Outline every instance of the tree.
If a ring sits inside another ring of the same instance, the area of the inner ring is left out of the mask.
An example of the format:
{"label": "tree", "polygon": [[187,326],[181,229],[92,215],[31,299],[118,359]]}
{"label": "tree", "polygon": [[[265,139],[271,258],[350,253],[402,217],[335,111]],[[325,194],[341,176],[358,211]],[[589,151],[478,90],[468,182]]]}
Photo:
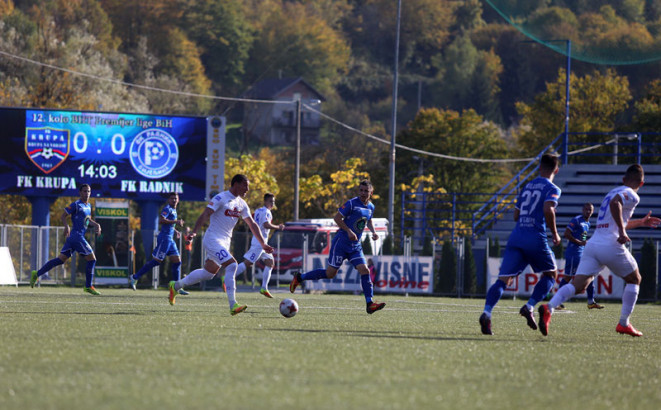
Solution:
{"label": "tree", "polygon": [[[323,181],[320,175],[314,175],[310,177],[300,179],[300,199],[304,203],[304,207],[328,215],[335,214],[339,206],[355,195],[355,191],[362,179],[369,179],[369,174],[359,170],[363,164],[363,160],[359,158],[349,158],[345,163],[343,168],[335,172],[330,175],[330,181]],[[379,196],[373,196],[375,200]]]}
{"label": "tree", "polygon": [[457,271],[457,263],[455,250],[451,240],[443,243],[441,259],[438,274],[434,288],[437,293],[453,293],[456,289],[455,287]]}
{"label": "tree", "polygon": [[373,252],[370,239],[367,235],[372,235],[370,234],[366,234],[366,236],[364,240],[362,242],[362,247],[364,255],[373,255]]}
{"label": "tree", "polygon": [[651,300],[656,298],[656,281],[658,273],[656,268],[657,256],[658,258],[657,251],[652,240],[646,237],[641,248],[641,253],[640,272],[642,279],[640,287],[640,298],[644,300]]}
{"label": "tree", "polygon": [[223,90],[225,94],[230,93],[238,93],[242,85],[253,40],[253,28],[245,16],[244,9],[240,1],[193,0],[186,3],[181,28],[185,30],[196,44],[202,50],[201,60],[209,76],[215,82],[217,91]]}
{"label": "tree", "polygon": [[477,293],[477,270],[471,243],[470,238],[464,238],[464,264],[463,266],[464,270],[463,274],[464,282],[464,287],[463,291],[469,295],[473,295]]}
{"label": "tree", "polygon": [[649,84],[644,97],[634,103],[635,114],[633,120],[634,126],[634,130],[644,132],[658,132],[661,128],[661,80],[656,79]]}
{"label": "tree", "polygon": [[[459,113],[453,110],[422,109],[406,130],[399,133],[396,141],[415,148],[452,156],[481,159],[501,158],[506,156],[506,146],[498,128],[494,124],[487,122],[472,109]],[[498,164],[489,164],[424,157],[424,173],[433,175],[436,183],[448,192],[492,192],[495,187],[499,186],[507,170]],[[420,158],[414,158],[414,154],[408,151],[399,151],[397,159],[398,174],[406,177],[406,182],[410,181],[410,175],[418,172]]]}
{"label": "tree", "polygon": [[[616,118],[627,108],[628,102],[632,99],[627,78],[618,76],[613,69],[609,69],[603,74],[595,70],[593,74],[578,78],[573,73],[570,77],[570,98],[571,102],[570,119],[570,131],[575,132],[609,132],[615,130]],[[517,137],[517,142],[519,147],[525,155],[536,155],[557,136],[564,131],[565,105],[565,70],[560,68],[556,81],[552,83],[547,83],[547,90],[535,97],[534,103],[529,105],[525,103],[517,103],[517,109],[522,117],[521,124],[528,127],[523,129]],[[572,137],[573,141],[586,141],[587,136]]]}
{"label": "tree", "polygon": [[251,155],[244,154],[237,158],[230,157],[226,159],[225,170],[225,186],[229,188],[232,177],[237,174],[243,174],[247,176],[250,183],[250,188],[245,200],[252,209],[262,206],[264,193],[269,192],[275,195],[279,194],[279,188],[276,179],[269,173],[264,160],[257,159]]}
{"label": "tree", "polygon": [[340,79],[346,69],[350,54],[350,48],[343,37],[329,26],[326,21],[314,15],[302,4],[294,2],[283,2],[282,6],[269,11],[270,13],[265,16],[263,25],[258,28],[247,68],[247,77],[251,83],[267,76],[277,77],[279,72],[286,76],[301,76],[322,90],[327,90]]}

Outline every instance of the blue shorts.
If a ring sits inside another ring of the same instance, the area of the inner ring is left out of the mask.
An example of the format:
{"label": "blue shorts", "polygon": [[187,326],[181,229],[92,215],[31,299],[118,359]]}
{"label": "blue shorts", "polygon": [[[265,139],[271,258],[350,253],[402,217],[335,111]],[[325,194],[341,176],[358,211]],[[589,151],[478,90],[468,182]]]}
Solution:
{"label": "blue shorts", "polygon": [[539,239],[521,240],[522,241],[512,240],[508,241],[503,257],[502,263],[500,267],[499,276],[509,277],[510,276],[517,276],[523,272],[527,265],[530,265],[534,273],[538,273],[556,270],[555,258],[546,238],[537,238]]}
{"label": "blue shorts", "polygon": [[328,264],[338,269],[346,258],[355,268],[362,264],[366,264],[366,260],[364,256],[360,242],[357,243],[339,239],[341,238],[336,235],[332,242],[329,253]]}
{"label": "blue shorts", "polygon": [[565,262],[564,275],[567,276],[574,276],[577,270],[582,255],[565,255]]}
{"label": "blue shorts", "polygon": [[178,250],[177,245],[171,237],[167,237],[165,238],[157,238],[157,244],[152,254],[152,257],[157,260],[163,261],[166,256],[170,256],[174,255],[179,256],[180,254]]}
{"label": "blue shorts", "polygon": [[86,256],[94,253],[91,247],[84,237],[70,235],[66,240],[60,252],[68,257],[72,256],[73,252],[78,252],[81,256]]}

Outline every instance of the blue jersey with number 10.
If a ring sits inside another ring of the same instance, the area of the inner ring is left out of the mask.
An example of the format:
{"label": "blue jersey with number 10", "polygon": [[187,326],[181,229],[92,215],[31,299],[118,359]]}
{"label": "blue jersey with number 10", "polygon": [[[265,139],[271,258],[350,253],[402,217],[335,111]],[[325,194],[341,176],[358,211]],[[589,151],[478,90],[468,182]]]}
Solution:
{"label": "blue jersey with number 10", "polygon": [[544,206],[545,202],[557,202],[561,194],[561,190],[547,178],[541,177],[537,177],[526,185],[517,198],[517,202],[516,207],[519,211],[519,217],[515,228],[512,234],[522,240],[531,235],[546,237],[546,223],[544,213]]}

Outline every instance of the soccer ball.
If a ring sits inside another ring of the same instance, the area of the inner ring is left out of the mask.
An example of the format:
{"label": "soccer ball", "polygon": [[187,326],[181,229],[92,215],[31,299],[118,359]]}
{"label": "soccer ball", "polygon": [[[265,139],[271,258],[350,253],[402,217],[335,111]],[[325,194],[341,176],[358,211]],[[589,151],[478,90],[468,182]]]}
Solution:
{"label": "soccer ball", "polygon": [[289,318],[295,316],[299,309],[298,305],[296,301],[292,299],[285,299],[280,302],[279,308],[280,312],[284,317]]}

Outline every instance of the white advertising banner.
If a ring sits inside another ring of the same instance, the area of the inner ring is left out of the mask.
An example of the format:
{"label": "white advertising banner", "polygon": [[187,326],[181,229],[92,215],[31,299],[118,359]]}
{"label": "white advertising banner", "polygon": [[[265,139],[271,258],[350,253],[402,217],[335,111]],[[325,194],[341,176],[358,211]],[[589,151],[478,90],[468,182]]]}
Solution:
{"label": "white advertising banner", "polygon": [[[595,297],[601,299],[617,299],[621,298],[624,287],[624,281],[609,270],[605,268],[595,279]],[[505,289],[504,295],[513,296],[530,296],[534,287],[539,279],[539,274],[534,273],[528,265],[523,273],[517,276],[511,286]],[[487,290],[497,279],[502,258],[489,258],[488,262],[487,283]],[[565,260],[557,258],[556,263],[559,268],[554,291],[558,289],[558,284],[563,277]],[[585,291],[583,294],[574,296],[580,298],[586,298]]]}
{"label": "white advertising banner", "polygon": [[[374,293],[406,293],[429,294],[433,293],[433,265],[432,257],[377,256],[368,256],[373,260],[376,271],[374,282]],[[305,288],[311,290],[358,292],[362,291],[360,276],[357,270],[346,260],[338,272],[335,278],[328,280],[308,281],[304,282]],[[308,270],[326,268],[328,255],[316,254],[308,256],[306,261]]]}

